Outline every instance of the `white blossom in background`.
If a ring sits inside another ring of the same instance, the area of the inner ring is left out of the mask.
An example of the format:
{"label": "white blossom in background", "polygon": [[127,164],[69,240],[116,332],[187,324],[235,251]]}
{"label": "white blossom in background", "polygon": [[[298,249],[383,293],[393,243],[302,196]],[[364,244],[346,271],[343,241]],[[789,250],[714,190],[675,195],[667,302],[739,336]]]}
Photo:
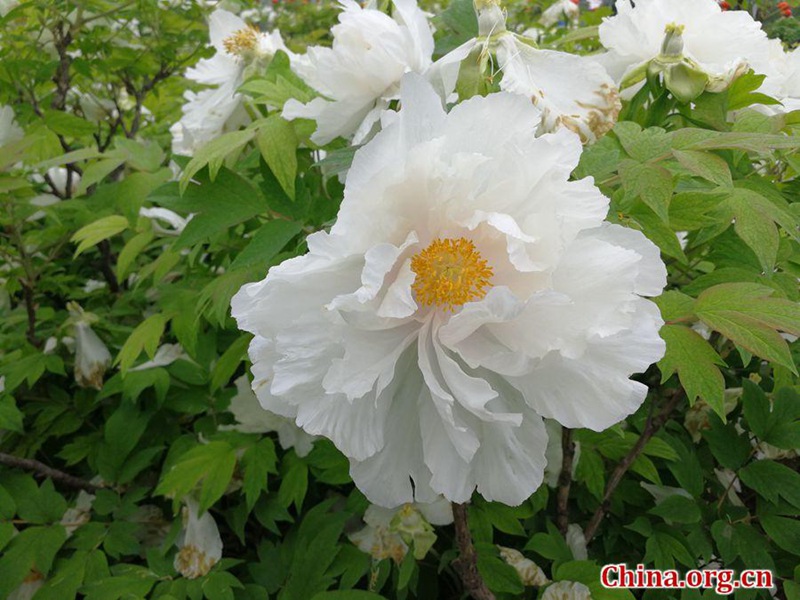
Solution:
{"label": "white blossom in background", "polygon": [[662,357],[666,346],[657,333],[663,323],[656,305],[642,297],[659,295],[667,274],[657,248],[639,232],[603,222],[609,203],[589,179],[568,181],[583,149],[577,136],[565,130],[536,137],[538,111],[525,96],[503,93],[469,99],[446,113],[434,89],[418,75],[406,75],[397,119],[354,155],[337,221],[330,231],[308,236],[309,253],[272,268],[264,281],[245,285],[232,299],[232,313],[240,328],[255,334],[249,350],[254,372],[253,388],[263,407],[292,419],[309,434],[327,436],[351,461],[351,477],[372,503],[391,508],[407,502],[431,502],[439,493],[454,502],[466,502],[475,489],[487,499],[518,506],[542,483],[547,439],[542,417],[553,418],[565,426],[603,430],[635,411],[645,399],[647,386],[628,379]]}
{"label": "white blossom in background", "polygon": [[[760,91],[773,97],[781,102],[780,108],[786,112],[800,110],[800,48],[796,48],[790,52],[780,51],[783,56],[776,55],[775,60],[777,67],[776,71],[764,81]],[[776,112],[777,106],[771,105],[765,108],[766,112]]]}
{"label": "white blossom in background", "polygon": [[106,288],[108,284],[102,280],[91,279],[87,279],[81,289],[84,293],[89,294],[95,291]]}
{"label": "white blossom in background", "polygon": [[133,367],[129,368],[128,371],[141,371],[149,369],[167,366],[178,360],[191,360],[180,344],[163,344],[157,349],[155,354],[152,359]]}
{"label": "white blossom in background", "polygon": [[[544,474],[545,482],[549,487],[553,488],[557,487],[559,478],[563,464],[562,426],[556,421],[546,418],[544,422],[548,437],[547,447],[545,452],[546,464]],[[575,446],[571,471],[574,478],[580,456],[580,442],[574,442]]]}
{"label": "white blossom in background", "polygon": [[542,14],[540,18],[540,22],[543,26],[548,28],[554,26],[559,22],[565,20],[576,23],[580,16],[579,2],[575,0],[558,0],[546,9]]}
{"label": "white blossom in background", "polygon": [[186,77],[196,82],[217,87],[198,92],[187,91],[184,96],[187,101],[184,105],[182,118],[169,129],[172,135],[172,149],[175,154],[190,156],[205,144],[226,132],[232,131],[250,122],[250,117],[245,107],[242,95],[236,92],[249,70],[265,67],[277,51],[282,50],[288,53],[291,60],[296,58],[287,49],[278,31],[262,32],[234,14],[218,8],[209,17],[209,36],[216,53],[213,57],[201,60],[186,72]]}
{"label": "white blossom in background", "polygon": [[277,432],[280,445],[285,451],[293,448],[299,457],[304,457],[309,454],[317,437],[310,435],[297,426],[294,420],[274,413],[262,408],[251,387],[248,377],[244,375],[234,381],[237,391],[236,395],[232,398],[229,410],[233,415],[237,423],[231,426],[220,426],[221,431],[228,429],[248,433],[256,433],[263,434],[273,432]]}
{"label": "white blossom in background", "polygon": [[94,495],[82,490],[81,490],[78,495],[74,506],[66,510],[60,521],[66,532],[69,538],[76,529],[89,522],[91,518],[91,509],[95,499]]}
{"label": "white blossom in background", "polygon": [[529,559],[517,550],[508,547],[498,546],[500,557],[508,564],[516,570],[524,586],[537,587],[543,586],[550,582],[542,569],[533,561]]}
{"label": "white blossom in background", "polygon": [[107,347],[92,329],[91,324],[96,321],[96,317],[90,313],[86,313],[75,302],[69,302],[68,306],[75,342],[74,376],[77,384],[82,387],[90,387],[98,390],[102,389],[104,374],[111,363],[112,357]]}
{"label": "white blossom in background", "polygon": [[734,506],[742,507],[745,506],[741,499],[739,498],[738,493],[741,492],[741,485],[738,479],[738,475],[730,469],[726,468],[716,469],[715,467],[714,472],[719,482],[727,492],[727,496],[730,502]]}
{"label": "white blossom in background", "polygon": [[547,587],[541,597],[541,600],[592,600],[591,591],[587,586],[580,582],[564,581],[558,581]]}
{"label": "white blossom in background", "polygon": [[565,535],[566,542],[572,553],[575,560],[588,560],[587,542],[582,528],[577,524],[573,523],[568,525],[566,536]]}
{"label": "white blossom in background", "polygon": [[[710,419],[715,410],[705,401],[699,398],[694,403],[686,412],[684,416],[684,426],[691,436],[694,443],[699,443],[702,438],[702,432],[711,428]],[[725,390],[724,396],[723,407],[724,414],[727,415],[735,409],[742,394],[742,388],[730,388]]]}
{"label": "white blossom in background", "polygon": [[374,8],[374,2],[363,8],[353,0],[339,0],[343,10],[339,17],[339,23],[332,28],[333,44],[331,48],[319,46],[308,48],[306,62],[297,66],[296,70],[306,83],[323,95],[304,105],[295,100],[290,100],[284,105],[283,116],[287,119],[305,118],[316,121],[317,127],[311,138],[315,143],[323,145],[338,137],[349,139],[354,144],[360,144],[373,132],[383,113],[398,96],[400,80],[406,72],[422,73],[431,65],[434,46],[432,31],[425,14],[417,5],[417,0],[393,0],[393,17]]}
{"label": "white blossom in background", "polygon": [[7,105],[0,105],[0,147],[4,146],[20,139],[24,136],[24,132],[21,127],[16,123],[14,111],[12,107]]}
{"label": "white blossom in background", "polygon": [[415,559],[422,560],[437,540],[432,525],[444,526],[453,523],[452,505],[446,499],[440,498],[430,503],[408,503],[393,509],[384,508],[371,504],[364,513],[365,527],[347,537],[364,552],[370,554],[375,560],[392,559],[399,564],[407,553],[409,546],[413,541]]}
{"label": "white blossom in background", "polygon": [[198,502],[191,497],[184,499],[185,505],[182,510],[183,529],[179,535],[176,543],[179,549],[174,559],[174,568],[183,576],[188,579],[194,579],[206,575],[211,569],[222,557],[223,545],[217,525],[210,513],[206,511],[202,516],[198,515]]}
{"label": "white blossom in background", "polygon": [[782,52],[780,41],[768,39],[759,22],[754,20],[746,11],[723,11],[714,0],[638,0],[634,3],[629,0],[617,0],[617,15],[604,19],[599,29],[600,42],[609,52],[598,57],[621,88],[644,80],[649,63],[654,60],[660,61],[667,69],[680,64],[673,73],[675,90],[682,90],[689,96],[704,89],[714,92],[722,91],[737,77],[752,68],[758,73],[770,75],[776,71],[775,52]]}
{"label": "white blossom in background", "polygon": [[429,77],[445,97],[449,97],[455,87],[463,61],[480,61],[489,68],[492,54],[496,59],[496,65],[502,73],[500,89],[527,96],[542,112],[538,133],[555,131],[563,127],[577,133],[584,142],[592,142],[613,128],[621,107],[618,92],[613,81],[600,64],[590,57],[537,48],[533,39],[523,37],[506,29],[505,16],[496,0],[480,0],[478,4],[479,36],[465,43],[440,59],[432,68]]}
{"label": "white blossom in background", "polygon": [[20,586],[10,593],[6,600],[31,600],[42,586],[44,585],[44,577],[38,570],[32,570],[25,578]]}
{"label": "white blossom in background", "polygon": [[[190,213],[186,218],[182,217],[173,211],[162,207],[141,207],[139,211],[139,216],[147,218],[151,220],[154,231],[160,235],[177,236],[181,234],[194,215]],[[169,227],[162,226],[162,223],[169,226]]]}

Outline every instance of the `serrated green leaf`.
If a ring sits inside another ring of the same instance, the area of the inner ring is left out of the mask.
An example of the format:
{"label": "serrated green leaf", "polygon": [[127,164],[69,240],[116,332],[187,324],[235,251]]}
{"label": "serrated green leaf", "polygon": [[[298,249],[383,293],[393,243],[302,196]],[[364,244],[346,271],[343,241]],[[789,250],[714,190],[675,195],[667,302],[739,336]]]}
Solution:
{"label": "serrated green leaf", "polygon": [[275,256],[285,247],[288,242],[302,230],[302,224],[293,221],[281,220],[273,220],[265,223],[254,233],[249,243],[237,256],[231,265],[232,269],[242,268],[257,265],[267,267]]}
{"label": "serrated green leaf", "polygon": [[296,151],[299,143],[293,125],[285,120],[279,115],[275,114],[252,125],[257,128],[256,142],[265,161],[287,195],[291,200],[295,200],[295,179],[297,171],[297,160]]}
{"label": "serrated green leaf", "polygon": [[180,189],[182,194],[186,191],[194,176],[203,168],[208,166],[210,180],[214,180],[226,158],[233,153],[238,151],[255,137],[258,132],[254,129],[245,129],[227,133],[210,141],[199,150],[195,152],[194,156],[185,167],[180,180]]}
{"label": "serrated green leaf", "polygon": [[782,498],[794,506],[800,509],[800,474],[787,466],[771,460],[760,460],[749,464],[739,472],[740,479],[746,485],[774,504],[778,502],[778,498]]}
{"label": "serrated green leaf", "polygon": [[695,175],[707,180],[720,186],[732,186],[732,178],[729,167],[726,161],[713,153],[687,150],[673,150],[673,154],[677,161],[685,168]]}
{"label": "serrated green leaf", "polygon": [[150,316],[137,326],[128,338],[115,359],[114,364],[118,364],[123,374],[129,369],[144,350],[151,359],[154,356],[167,322],[165,315],[158,313]]}
{"label": "serrated green leaf", "polygon": [[787,368],[797,374],[787,343],[778,333],[776,329],[796,335],[800,334],[800,308],[797,304],[783,299],[771,297],[775,290],[758,284],[744,283],[719,284],[706,290],[698,297],[695,312],[707,325],[753,353]]}
{"label": "serrated green leaf", "polygon": [[659,165],[638,163],[630,160],[624,160],[619,166],[619,171],[623,186],[628,193],[640,199],[647,206],[664,222],[668,222],[669,205],[672,195],[673,186],[671,173]]}
{"label": "serrated green leaf", "polygon": [[75,257],[102,241],[120,233],[129,227],[129,223],[125,217],[118,215],[110,215],[93,222],[81,228],[71,237],[71,241],[79,244],[74,254]]}
{"label": "serrated green leaf", "polygon": [[677,372],[682,385],[686,391],[689,401],[693,402],[698,397],[704,399],[724,420],[724,379],[718,367],[726,364],[713,348],[695,331],[687,327],[679,325],[665,325],[660,332],[661,337],[666,341],[667,349],[665,356],[658,364],[662,374],[662,382],[666,381],[673,373]]}

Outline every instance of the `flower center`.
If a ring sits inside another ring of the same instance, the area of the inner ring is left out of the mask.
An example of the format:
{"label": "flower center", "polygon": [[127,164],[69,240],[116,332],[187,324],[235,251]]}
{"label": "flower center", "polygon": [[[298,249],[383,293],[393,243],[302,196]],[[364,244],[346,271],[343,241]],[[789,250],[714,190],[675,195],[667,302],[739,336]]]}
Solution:
{"label": "flower center", "polygon": [[418,301],[425,306],[435,305],[442,306],[450,310],[471,301],[483,298],[491,285],[489,281],[493,274],[493,270],[483,258],[473,243],[465,238],[445,238],[435,240],[426,248],[412,257],[411,270],[417,275],[412,287]]}
{"label": "flower center", "polygon": [[257,42],[257,38],[259,31],[256,27],[250,25],[237,31],[223,40],[223,46],[228,53],[233,55],[242,56],[246,53],[255,49]]}

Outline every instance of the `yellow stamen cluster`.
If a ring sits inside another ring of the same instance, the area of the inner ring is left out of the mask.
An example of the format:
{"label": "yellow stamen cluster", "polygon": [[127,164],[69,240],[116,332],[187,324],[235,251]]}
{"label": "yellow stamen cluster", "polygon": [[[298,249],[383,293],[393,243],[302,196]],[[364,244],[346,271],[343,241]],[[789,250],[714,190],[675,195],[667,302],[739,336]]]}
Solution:
{"label": "yellow stamen cluster", "polygon": [[237,31],[223,40],[223,45],[226,51],[230,54],[240,56],[247,52],[255,49],[257,42],[259,31],[256,27],[250,25]]}
{"label": "yellow stamen cluster", "polygon": [[412,288],[419,303],[426,306],[435,305],[451,310],[468,302],[483,298],[491,285],[490,280],[494,271],[483,258],[471,240],[463,238],[445,238],[435,240],[427,247],[412,258],[411,269],[416,275]]}

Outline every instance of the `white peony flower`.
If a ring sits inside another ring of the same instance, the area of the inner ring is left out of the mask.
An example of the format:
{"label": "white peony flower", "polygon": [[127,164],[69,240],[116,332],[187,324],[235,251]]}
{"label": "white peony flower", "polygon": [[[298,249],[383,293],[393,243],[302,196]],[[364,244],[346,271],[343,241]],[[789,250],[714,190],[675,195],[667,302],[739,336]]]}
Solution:
{"label": "white peony flower", "polygon": [[235,130],[249,122],[250,118],[245,108],[242,96],[237,91],[249,69],[258,69],[266,65],[279,49],[289,53],[290,58],[295,58],[287,49],[278,31],[267,33],[260,31],[232,13],[218,8],[209,17],[209,30],[210,40],[217,52],[212,58],[200,60],[194,67],[187,70],[186,77],[196,82],[218,87],[197,92],[187,91],[184,96],[187,102],[183,107],[183,117],[171,127],[173,153],[190,156],[208,142],[226,132]]}
{"label": "white peony flower", "polygon": [[[173,211],[162,207],[141,207],[139,211],[139,216],[151,219],[153,230],[162,235],[177,236],[181,234],[190,220],[193,218],[194,214],[189,214],[186,218],[182,217]],[[169,228],[164,227],[159,223],[169,224]]]}
{"label": "white peony flower", "polygon": [[[548,440],[545,455],[546,463],[544,474],[546,484],[552,488],[557,487],[559,478],[563,464],[562,426],[556,421],[546,418],[544,422],[548,437]],[[580,456],[580,443],[575,441],[575,446],[572,467],[572,475],[574,477]]]}
{"label": "white peony flower", "polygon": [[580,582],[564,581],[558,581],[547,587],[542,595],[541,600],[592,600],[591,591],[587,586]]}
{"label": "white peony flower", "polygon": [[222,556],[223,545],[218,528],[211,514],[207,510],[202,516],[198,515],[198,503],[188,496],[184,501],[186,505],[182,511],[183,529],[178,538],[177,544],[179,550],[174,559],[174,568],[183,576],[188,579],[194,579],[206,575]]}
{"label": "white peony flower", "polygon": [[295,453],[300,457],[308,456],[317,437],[310,435],[297,426],[294,420],[271,412],[261,407],[246,375],[242,375],[234,381],[238,393],[231,400],[229,410],[237,421],[237,425],[220,427],[221,430],[229,429],[246,433],[263,433],[276,432],[281,446],[284,450],[295,449]]}
{"label": "white peony flower", "polygon": [[556,2],[544,10],[540,18],[540,23],[545,27],[551,27],[564,20],[575,22],[579,19],[580,14],[579,3],[577,0],[556,0]]}
{"label": "white peony flower", "polygon": [[[760,24],[745,11],[722,11],[715,0],[638,0],[634,3],[629,0],[619,0],[616,4],[618,14],[604,20],[599,29],[600,41],[609,52],[599,58],[613,78],[623,87],[627,87],[625,82],[636,83],[644,78],[648,63],[655,59],[662,60],[667,54],[666,63],[678,63],[680,55],[686,59],[674,76],[678,79],[674,88],[694,87],[694,83],[712,92],[724,90],[733,79],[752,68],[758,73],[770,74],[775,71],[774,58],[776,49],[780,49],[780,41],[768,39]],[[664,40],[668,29],[673,32],[671,39]]]}
{"label": "white peony flower", "polygon": [[364,515],[365,527],[347,537],[364,552],[369,554],[376,560],[391,558],[399,564],[404,558],[412,541],[414,546],[414,557],[418,560],[424,558],[437,539],[432,525],[450,525],[453,521],[452,506],[445,498],[439,498],[431,503],[408,503],[394,509],[388,509],[370,504]]}
{"label": "white peony flower", "polygon": [[431,65],[434,42],[430,26],[425,15],[414,0],[393,0],[393,18],[372,7],[363,8],[353,0],[338,0],[344,9],[339,18],[339,23],[332,28],[333,48],[319,46],[308,48],[308,63],[297,66],[297,73],[312,87],[324,96],[304,105],[295,100],[287,101],[282,115],[287,119],[306,118],[316,121],[317,128],[311,139],[322,146],[338,137],[352,139],[352,144],[360,144],[368,137],[392,101],[397,99],[401,77],[408,72],[422,73]]}
{"label": "white peony flower", "polygon": [[10,143],[23,138],[24,132],[20,126],[16,123],[14,109],[10,106],[4,105],[0,105],[0,147],[4,146]]}
{"label": "white peony flower", "polygon": [[514,549],[501,546],[498,546],[499,552],[502,559],[516,570],[524,586],[540,587],[545,585],[550,582],[542,569],[534,562],[526,557],[520,552]]}
{"label": "white peony flower", "polygon": [[[760,90],[780,101],[784,112],[800,110],[800,47],[790,52],[784,52],[780,49],[781,56],[776,51],[775,62],[778,68],[776,72],[767,77]],[[775,106],[766,107],[768,112],[775,112]]]}
{"label": "white peony flower", "polygon": [[593,141],[613,128],[621,107],[617,88],[603,67],[592,58],[568,53],[536,48],[533,40],[506,30],[505,17],[494,0],[483,0],[479,14],[479,37],[467,42],[439,60],[431,70],[430,77],[440,88],[446,98],[455,87],[462,61],[484,61],[488,69],[488,55],[496,55],[497,65],[502,72],[501,89],[527,96],[542,112],[540,132],[551,132],[564,127],[577,133],[585,143]]}
{"label": "white peony flower", "polygon": [[112,357],[107,347],[92,329],[90,324],[97,318],[86,313],[75,303],[69,303],[68,306],[73,326],[75,342],[75,360],[74,371],[76,383],[81,387],[91,387],[98,390],[102,389],[104,374],[111,362]]}
{"label": "white peony flower", "polygon": [[308,433],[328,437],[350,459],[353,481],[373,503],[390,508],[411,501],[426,502],[441,494],[453,502],[467,502],[475,489],[487,499],[517,506],[542,483],[547,437],[541,417],[554,418],[567,427],[604,430],[640,407],[648,388],[627,378],[661,358],[666,347],[657,334],[662,322],[657,306],[641,297],[660,294],[667,276],[657,248],[639,232],[603,222],[609,202],[589,180],[568,181],[582,151],[578,138],[566,130],[536,138],[537,111],[525,97],[506,93],[474,98],[445,113],[434,90],[417,75],[407,75],[401,93],[402,109],[394,122],[354,155],[337,223],[329,231],[308,236],[309,253],[272,268],[265,280],[244,286],[232,300],[232,312],[240,328],[256,334],[250,348],[255,390],[263,407],[293,419]]}
{"label": "white peony flower", "polygon": [[159,346],[153,358],[134,367],[128,369],[128,371],[141,371],[149,369],[167,366],[178,360],[191,360],[180,344],[164,344]]}

